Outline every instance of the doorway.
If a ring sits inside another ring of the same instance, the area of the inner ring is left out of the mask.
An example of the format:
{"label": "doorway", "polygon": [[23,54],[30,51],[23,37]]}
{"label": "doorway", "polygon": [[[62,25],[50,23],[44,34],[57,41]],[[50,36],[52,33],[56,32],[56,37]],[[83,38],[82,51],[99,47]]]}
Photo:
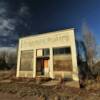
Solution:
{"label": "doorway", "polygon": [[39,76],[46,76],[49,72],[49,65],[48,61],[49,63],[49,58],[45,58],[47,57],[43,58],[37,58],[36,65],[36,75]]}

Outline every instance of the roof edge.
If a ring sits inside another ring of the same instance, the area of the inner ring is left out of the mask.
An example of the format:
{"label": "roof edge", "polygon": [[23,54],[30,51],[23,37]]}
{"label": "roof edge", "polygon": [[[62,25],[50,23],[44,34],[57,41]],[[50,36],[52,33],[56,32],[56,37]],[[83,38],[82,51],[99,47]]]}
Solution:
{"label": "roof edge", "polygon": [[38,36],[42,35],[49,34],[56,32],[58,32],[59,30],[59,32],[71,30],[75,30],[75,28],[69,28],[67,29],[58,30],[56,31],[46,32],[39,34],[34,34],[32,35],[19,38],[20,39],[28,38],[34,36]]}

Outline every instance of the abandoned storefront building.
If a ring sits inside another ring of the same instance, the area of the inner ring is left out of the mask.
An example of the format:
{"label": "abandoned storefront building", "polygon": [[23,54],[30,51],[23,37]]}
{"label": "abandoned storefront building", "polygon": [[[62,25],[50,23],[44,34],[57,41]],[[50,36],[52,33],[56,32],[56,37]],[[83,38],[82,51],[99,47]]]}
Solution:
{"label": "abandoned storefront building", "polygon": [[18,57],[17,66],[17,72],[16,76],[19,77],[28,77],[32,78],[39,77],[48,77],[53,79],[56,78],[60,77],[65,78],[70,78],[73,80],[77,81],[79,80],[78,76],[77,59],[76,49],[75,38],[74,30],[73,28],[71,29],[66,29],[58,31],[45,33],[43,34],[36,35],[25,37],[19,39]]}

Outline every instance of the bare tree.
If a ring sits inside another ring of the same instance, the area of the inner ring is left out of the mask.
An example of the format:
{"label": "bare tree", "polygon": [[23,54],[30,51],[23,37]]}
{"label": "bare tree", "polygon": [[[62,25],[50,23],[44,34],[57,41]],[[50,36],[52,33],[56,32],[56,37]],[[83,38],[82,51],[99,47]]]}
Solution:
{"label": "bare tree", "polygon": [[0,51],[0,69],[10,69],[15,68],[17,60],[17,57],[16,52],[11,52],[8,50],[6,51],[5,49],[4,51]]}
{"label": "bare tree", "polygon": [[10,54],[9,52],[8,59],[8,63],[7,63],[10,69],[13,68],[15,68],[17,60],[17,57],[16,52],[11,52]]}
{"label": "bare tree", "polygon": [[95,56],[96,52],[96,43],[95,38],[92,32],[90,32],[90,31],[87,24],[85,23],[83,23],[82,28],[83,38],[86,49],[87,58],[87,62],[89,66],[93,66]]}
{"label": "bare tree", "polygon": [[6,64],[7,53],[5,51],[1,51],[0,54],[0,70],[4,69],[8,69],[7,62]]}

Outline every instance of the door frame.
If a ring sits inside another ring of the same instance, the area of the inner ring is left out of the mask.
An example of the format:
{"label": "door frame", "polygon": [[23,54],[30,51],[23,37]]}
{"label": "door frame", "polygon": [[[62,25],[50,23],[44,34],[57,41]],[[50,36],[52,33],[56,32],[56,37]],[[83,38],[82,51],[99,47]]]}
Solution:
{"label": "door frame", "polygon": [[[51,58],[47,57],[37,57],[36,59],[36,76],[46,76],[44,64],[44,60],[48,60],[48,71],[49,69],[49,59]],[[40,60],[41,64],[40,69],[40,71],[37,71],[37,65],[38,67],[39,69],[39,66],[37,64],[40,63],[38,61]],[[40,72],[40,75],[37,74]],[[49,75],[49,72],[48,73]]]}

